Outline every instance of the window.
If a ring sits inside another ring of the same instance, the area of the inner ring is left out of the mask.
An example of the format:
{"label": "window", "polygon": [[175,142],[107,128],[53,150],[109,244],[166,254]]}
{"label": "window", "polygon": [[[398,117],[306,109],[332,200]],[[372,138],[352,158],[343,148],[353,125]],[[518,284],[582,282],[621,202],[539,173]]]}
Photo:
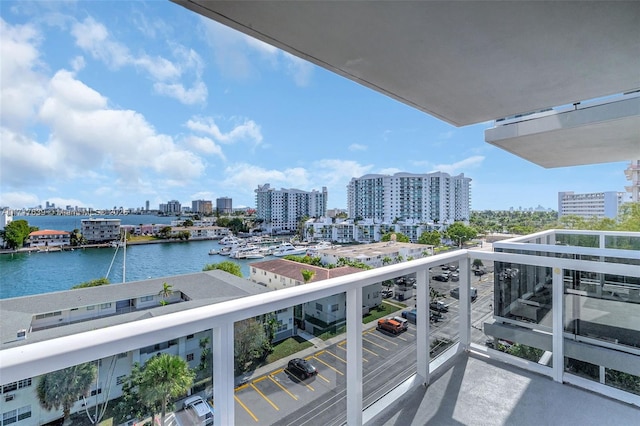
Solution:
{"label": "window", "polygon": [[320,303],[316,303],[316,310],[320,311],[321,312],[323,311],[323,307]]}
{"label": "window", "polygon": [[331,305],[331,312],[333,312],[338,311],[339,307],[339,305],[338,304],[335,304]]}
{"label": "window", "polygon": [[123,353],[118,354],[117,358],[119,359],[124,358],[125,358],[129,355],[128,354],[127,352],[123,352]]}
{"label": "window", "polygon": [[30,404],[26,406],[22,407],[17,410],[18,414],[18,421],[26,419],[31,417],[31,409]]}
{"label": "window", "polygon": [[100,308],[103,309],[107,309],[111,307],[111,303],[104,303],[100,305]]}
{"label": "window", "polygon": [[18,382],[18,387],[19,389],[27,387],[30,387],[32,383],[32,379],[30,378],[26,379],[25,379]]}
{"label": "window", "polygon": [[16,390],[17,388],[17,382],[13,382],[3,386],[2,391],[4,393],[10,392]]}
{"label": "window", "polygon": [[142,302],[147,302],[152,301],[154,300],[154,296],[143,296],[145,297],[141,297],[140,300]]}
{"label": "window", "polygon": [[194,360],[194,354],[192,353],[190,353],[186,355],[186,361],[189,362],[190,362]]}
{"label": "window", "polygon": [[16,422],[17,420],[17,410],[11,410],[4,413],[3,412],[2,419],[2,424],[5,425],[11,424]]}
{"label": "window", "polygon": [[95,305],[90,305],[92,306],[88,306],[87,305],[86,310],[93,310],[95,309]]}
{"label": "window", "polygon": [[116,384],[119,385],[123,385],[121,384],[125,383],[127,376],[125,375],[121,375],[116,378]]}

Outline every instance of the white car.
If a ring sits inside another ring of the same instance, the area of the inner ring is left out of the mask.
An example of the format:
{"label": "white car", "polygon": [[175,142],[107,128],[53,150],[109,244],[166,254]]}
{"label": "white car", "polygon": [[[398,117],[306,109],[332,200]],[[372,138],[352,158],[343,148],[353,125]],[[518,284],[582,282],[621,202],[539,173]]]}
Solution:
{"label": "white car", "polygon": [[213,411],[209,405],[199,396],[193,396],[188,398],[183,402],[183,406],[190,416],[194,423],[193,424],[210,426],[214,424]]}

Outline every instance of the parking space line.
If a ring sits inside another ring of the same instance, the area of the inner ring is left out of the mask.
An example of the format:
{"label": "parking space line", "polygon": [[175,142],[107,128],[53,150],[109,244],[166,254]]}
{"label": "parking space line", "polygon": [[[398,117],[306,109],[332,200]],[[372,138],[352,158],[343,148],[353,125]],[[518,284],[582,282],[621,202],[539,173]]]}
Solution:
{"label": "parking space line", "polygon": [[324,380],[326,381],[324,382],[330,383],[330,380],[326,378],[322,375],[321,374],[317,374],[317,376],[323,379]]}
{"label": "parking space line", "polygon": [[[397,346],[399,344],[398,343],[393,341],[388,338],[381,332],[374,332],[373,330],[369,332],[369,334],[385,341],[386,342],[393,344]],[[394,335],[397,337],[398,337],[398,335]]]}
{"label": "parking space line", "polygon": [[266,395],[255,386],[255,380],[254,383],[251,383],[251,387],[260,395],[277,411],[279,411],[279,407],[272,402]]}
{"label": "parking space line", "polygon": [[345,374],[335,368],[329,364],[316,357],[314,357],[315,359],[323,364],[333,370],[337,373],[341,375],[343,375]]}
{"label": "parking space line", "polygon": [[366,341],[378,347],[388,351],[389,349],[383,346],[368,339],[363,338],[363,341]]}
{"label": "parking space line", "polygon": [[253,418],[255,422],[256,422],[260,421],[258,419],[244,403],[235,395],[234,394],[234,398],[239,405],[243,407],[248,414]]}
{"label": "parking space line", "polygon": [[273,382],[279,387],[286,393],[295,400],[298,400],[297,396],[296,396],[293,394],[280,383],[270,375],[269,374],[269,379]]}
{"label": "parking space line", "polygon": [[316,355],[319,355],[323,353],[326,353],[332,356],[346,364],[346,360],[345,360],[337,355],[327,351],[324,351],[320,352]]}
{"label": "parking space line", "polygon": [[[374,355],[377,356],[379,355],[368,349],[363,347],[362,349],[365,351],[369,352]],[[345,351],[347,350],[346,348],[342,346],[337,346],[341,349]],[[368,360],[366,358],[362,357],[362,359],[364,362],[368,362]]]}
{"label": "parking space line", "polygon": [[235,388],[234,391],[236,392],[248,387],[249,385],[250,384],[247,383],[243,384]]}
{"label": "parking space line", "polygon": [[[288,374],[295,378],[295,382],[304,384],[306,387],[312,391],[315,391],[315,389],[308,384],[304,382],[300,379],[294,374],[289,370],[285,368],[284,371],[288,372],[286,373]],[[311,358],[313,357],[308,357],[306,358],[307,360]]]}

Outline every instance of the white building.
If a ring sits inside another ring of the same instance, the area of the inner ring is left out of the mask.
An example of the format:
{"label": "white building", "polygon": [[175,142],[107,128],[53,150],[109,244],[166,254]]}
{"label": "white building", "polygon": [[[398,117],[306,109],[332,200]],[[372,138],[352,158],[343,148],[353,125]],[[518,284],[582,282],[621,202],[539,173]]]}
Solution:
{"label": "white building", "polygon": [[625,175],[627,179],[632,183],[625,187],[626,191],[631,194],[631,201],[636,202],[640,202],[640,160],[632,160],[625,171]]}
{"label": "white building", "polygon": [[615,219],[618,217],[619,209],[624,200],[624,193],[612,191],[604,192],[577,194],[573,192],[558,192],[558,216],[573,215],[588,219],[594,217]]}
{"label": "white building", "polygon": [[[0,216],[0,230],[4,230],[9,223],[13,220],[13,218],[10,211],[8,210],[3,210]],[[0,236],[0,247],[4,247],[4,241]]]}
{"label": "white building", "polygon": [[[267,288],[221,271],[210,271],[129,283],[125,285],[116,284],[0,300],[1,339],[3,348],[13,347],[121,324],[130,323],[145,319],[214,304],[219,302],[267,292]],[[197,370],[201,360],[201,354],[207,346],[211,347],[211,332],[195,330],[185,335],[144,345],[138,349],[100,358],[93,361],[99,366],[97,379],[91,387],[86,404],[94,413],[96,405],[118,397],[122,394],[122,386],[134,362],[145,363],[148,359],[161,353],[183,356],[188,361],[190,368]],[[44,424],[62,417],[62,410],[47,411],[39,404],[36,389],[39,380],[37,376],[3,384],[0,405],[5,424],[9,424],[13,413],[24,421],[17,424]],[[287,312],[277,314],[279,329],[276,339],[287,337],[292,333],[292,316],[286,316]],[[165,282],[172,286],[170,295],[163,298],[159,293]],[[72,414],[83,409],[84,403],[80,399],[71,409]],[[282,323],[286,324],[282,333]],[[163,299],[167,304],[161,305]]]}
{"label": "white building", "polygon": [[29,233],[28,242],[31,247],[61,247],[70,245],[70,233],[66,231],[52,230],[40,230]]}
{"label": "white building", "polygon": [[192,206],[191,211],[194,213],[207,214],[211,214],[213,210],[212,208],[212,204],[211,200],[195,200],[193,201],[192,202]]}
{"label": "white building", "polygon": [[[274,290],[278,290],[317,282],[328,279],[361,272],[363,269],[347,266],[329,269],[300,263],[284,259],[276,259],[251,264],[250,271],[250,280]],[[301,307],[295,307],[295,317],[297,325],[310,333],[321,333],[331,328],[340,327],[346,323],[346,296],[343,292],[334,295],[304,303]],[[362,306],[364,313],[377,306],[382,302],[381,283],[377,283],[362,288]],[[305,283],[302,273],[303,269],[313,272],[312,277]]]}
{"label": "white building", "polygon": [[351,262],[359,262],[374,267],[379,267],[383,266],[421,258],[433,255],[433,246],[419,244],[396,242],[379,242],[377,243],[330,248],[318,250],[317,254],[321,259],[321,264],[337,264],[339,259],[343,258]]}
{"label": "white building", "polygon": [[455,177],[441,171],[427,174],[397,173],[392,175],[369,174],[358,178],[353,178],[347,186],[348,196],[348,213],[350,218],[372,219],[388,223],[410,220],[427,223],[451,224],[457,221],[468,222],[470,215],[470,178],[465,178],[463,173]]}
{"label": "white building", "polygon": [[118,240],[120,237],[120,229],[121,219],[90,218],[81,220],[81,232],[84,238],[89,242],[101,242]]}
{"label": "white building", "polygon": [[390,232],[396,232],[404,234],[414,243],[418,241],[422,233],[442,229],[442,225],[424,223],[413,220],[399,221],[392,223],[383,223],[369,219],[360,220],[346,219],[342,220],[323,217],[321,218],[308,220],[305,224],[304,236],[307,241],[330,241],[342,244],[355,242],[364,243],[371,243],[380,241],[381,237]]}
{"label": "white building", "polygon": [[295,232],[301,219],[305,217],[319,217],[324,216],[327,208],[328,193],[326,187],[323,187],[321,192],[316,190],[308,191],[304,191],[296,189],[287,189],[283,188],[279,190],[272,188],[267,184],[258,186],[256,190],[256,219],[263,221],[263,227],[269,232]]}

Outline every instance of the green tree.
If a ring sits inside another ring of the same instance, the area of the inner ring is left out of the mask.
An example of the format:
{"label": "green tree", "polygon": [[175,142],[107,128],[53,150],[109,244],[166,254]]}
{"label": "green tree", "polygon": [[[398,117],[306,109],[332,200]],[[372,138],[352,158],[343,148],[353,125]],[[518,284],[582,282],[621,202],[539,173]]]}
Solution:
{"label": "green tree", "polygon": [[632,202],[630,203],[626,203],[621,206],[621,212],[619,216],[619,221],[618,230],[622,231],[635,232],[640,232],[640,202]]}
{"label": "green tree", "polygon": [[391,257],[387,256],[386,256],[382,258],[382,263],[383,265],[387,265],[391,263],[394,260]]}
{"label": "green tree", "polygon": [[81,234],[80,230],[76,229],[74,229],[70,234],[70,245],[73,246],[79,246],[83,245],[87,243],[86,238]]}
{"label": "green tree", "polygon": [[172,228],[171,226],[165,226],[161,228],[159,232],[159,236],[162,238],[169,238],[170,234],[171,234]]}
{"label": "green tree", "polygon": [[423,232],[420,236],[418,240],[418,243],[427,245],[438,246],[441,244],[441,237],[440,233],[436,230],[432,230],[434,231],[427,232]]}
{"label": "green tree", "polygon": [[161,413],[160,424],[164,426],[167,407],[170,400],[186,394],[193,384],[195,373],[189,369],[187,362],[179,356],[163,353],[148,360],[143,368],[139,385],[139,396],[144,403],[149,406],[160,406]]}
{"label": "green tree", "polygon": [[230,220],[228,226],[229,229],[236,234],[240,232],[247,232],[247,229],[245,224],[242,218],[237,217]]}
{"label": "green tree", "polygon": [[480,259],[474,259],[472,263],[472,269],[479,269],[483,267],[484,266],[482,260]]}
{"label": "green tree", "polygon": [[240,265],[231,261],[222,261],[224,262],[217,263],[207,264],[203,267],[203,271],[218,270],[222,270],[231,274],[235,275],[239,277],[243,277]]}
{"label": "green tree", "polygon": [[267,338],[264,326],[253,318],[236,322],[234,325],[234,361],[236,374],[240,374],[246,371],[254,360],[261,358],[263,349]]}
{"label": "green tree", "polygon": [[477,236],[477,232],[473,227],[467,226],[461,222],[455,222],[447,228],[445,232],[447,237],[453,241],[459,244],[459,247],[462,247],[465,242],[471,240]]}
{"label": "green tree", "polygon": [[387,242],[392,240],[392,236],[395,235],[395,241],[400,242],[406,242],[406,243],[410,242],[410,240],[408,236],[404,234],[396,232],[388,232],[381,237],[381,241],[383,242]]}
{"label": "green tree", "polygon": [[28,238],[30,233],[38,230],[38,227],[30,227],[27,221],[21,219],[19,220],[15,220],[6,225],[4,230],[0,230],[0,237],[4,240],[7,247],[11,249],[16,249],[22,247]]}
{"label": "green tree", "polygon": [[190,219],[187,219],[183,221],[182,226],[185,227],[190,227],[194,226],[194,222]]}
{"label": "green tree", "polygon": [[303,269],[300,271],[303,278],[305,284],[309,283],[314,277],[315,275],[315,271],[311,270]]}
{"label": "green tree", "polygon": [[109,285],[110,283],[109,279],[105,277],[97,279],[96,279],[80,283],[71,287],[71,289],[75,289],[93,287],[105,285]]}
{"label": "green tree", "polygon": [[79,397],[83,396],[87,396],[91,385],[96,378],[97,370],[93,363],[85,363],[64,369],[48,373],[40,377],[39,381],[36,388],[37,397],[41,405],[44,409],[49,410],[62,408],[65,425],[69,423],[70,410]]}
{"label": "green tree", "polygon": [[159,291],[158,295],[163,299],[160,302],[161,305],[165,305],[169,303],[165,300],[170,297],[172,295],[173,291],[172,285],[169,284],[165,282],[163,282],[163,288]]}
{"label": "green tree", "polygon": [[216,221],[216,225],[222,227],[229,227],[230,219],[226,217],[218,217]]}

